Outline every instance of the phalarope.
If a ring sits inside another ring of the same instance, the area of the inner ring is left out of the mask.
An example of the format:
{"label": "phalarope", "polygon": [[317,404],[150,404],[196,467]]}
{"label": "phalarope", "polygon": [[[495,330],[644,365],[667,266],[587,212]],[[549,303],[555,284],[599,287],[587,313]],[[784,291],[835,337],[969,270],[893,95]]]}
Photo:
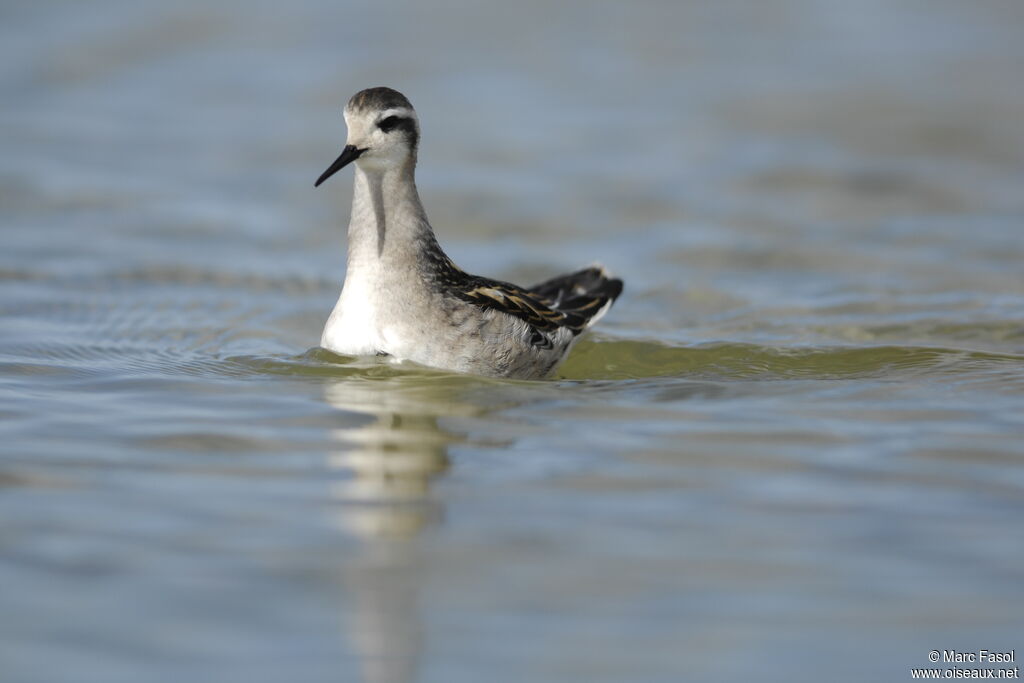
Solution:
{"label": "phalarope", "polygon": [[406,97],[393,89],[377,86],[355,94],[343,110],[349,134],[343,152],[316,181],[315,187],[345,166],[355,161],[355,185],[348,234],[347,272],[340,297],[324,328],[320,346],[344,356],[387,355],[437,368],[487,376],[533,379],[549,376],[569,352],[579,335],[605,314],[622,290],[622,281],[611,277],[601,266],[593,266],[525,288],[497,280],[471,275],[458,268],[440,248],[420,201],[414,177],[420,131],[416,113]]}

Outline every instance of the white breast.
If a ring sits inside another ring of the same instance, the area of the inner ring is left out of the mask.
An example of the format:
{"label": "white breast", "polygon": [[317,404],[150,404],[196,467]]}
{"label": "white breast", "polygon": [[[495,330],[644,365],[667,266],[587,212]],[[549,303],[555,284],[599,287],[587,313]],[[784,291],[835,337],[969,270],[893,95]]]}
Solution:
{"label": "white breast", "polygon": [[356,281],[347,282],[325,326],[321,341],[321,347],[342,355],[362,356],[372,355],[384,349],[378,329],[375,311],[370,294]]}

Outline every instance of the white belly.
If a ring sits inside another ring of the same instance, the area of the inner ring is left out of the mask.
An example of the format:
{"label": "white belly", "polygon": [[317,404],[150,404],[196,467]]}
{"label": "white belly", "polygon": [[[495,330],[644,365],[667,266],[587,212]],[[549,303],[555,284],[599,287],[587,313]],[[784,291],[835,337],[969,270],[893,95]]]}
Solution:
{"label": "white belly", "polygon": [[321,347],[342,355],[358,356],[373,355],[385,349],[379,332],[374,308],[366,292],[355,291],[358,287],[352,287],[347,284],[326,323],[321,340]]}

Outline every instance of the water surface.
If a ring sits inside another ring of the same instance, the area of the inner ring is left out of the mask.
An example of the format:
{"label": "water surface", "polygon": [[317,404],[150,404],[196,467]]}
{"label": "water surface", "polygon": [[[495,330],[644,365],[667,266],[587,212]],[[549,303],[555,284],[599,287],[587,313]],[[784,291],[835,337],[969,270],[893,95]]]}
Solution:
{"label": "water surface", "polygon": [[[905,680],[933,649],[1020,649],[1024,516],[1024,90],[1024,12],[1017,3],[769,1],[758,3],[525,3],[488,9],[453,2],[397,7],[375,3],[107,2],[5,3],[0,24],[0,145],[0,653],[5,681],[458,681]],[[339,108],[355,90],[384,83],[404,91],[417,106],[423,129],[419,186],[442,243],[464,268],[523,283],[600,260],[626,280],[626,294],[550,382],[499,381],[335,356],[314,347],[342,282],[350,179],[343,174],[315,192],[311,184],[345,142]]]}

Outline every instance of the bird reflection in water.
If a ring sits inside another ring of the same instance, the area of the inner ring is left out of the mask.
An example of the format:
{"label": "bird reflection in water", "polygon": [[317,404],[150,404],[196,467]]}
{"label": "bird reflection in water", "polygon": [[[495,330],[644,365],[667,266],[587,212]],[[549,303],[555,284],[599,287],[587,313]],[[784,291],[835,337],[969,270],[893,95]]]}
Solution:
{"label": "bird reflection in water", "polygon": [[326,386],[325,399],[339,410],[368,416],[372,419],[362,426],[332,430],[339,449],[331,456],[331,466],[346,475],[335,483],[331,493],[337,504],[337,525],[362,541],[362,551],[345,564],[341,579],[347,596],[347,627],[351,649],[359,659],[364,683],[404,683],[415,680],[424,644],[424,626],[419,607],[419,594],[427,573],[418,534],[443,519],[442,505],[430,495],[431,480],[449,467],[448,446],[460,439],[438,425],[439,418],[478,415],[485,411],[457,398],[460,391],[444,378],[396,377],[383,379],[351,378]]}

